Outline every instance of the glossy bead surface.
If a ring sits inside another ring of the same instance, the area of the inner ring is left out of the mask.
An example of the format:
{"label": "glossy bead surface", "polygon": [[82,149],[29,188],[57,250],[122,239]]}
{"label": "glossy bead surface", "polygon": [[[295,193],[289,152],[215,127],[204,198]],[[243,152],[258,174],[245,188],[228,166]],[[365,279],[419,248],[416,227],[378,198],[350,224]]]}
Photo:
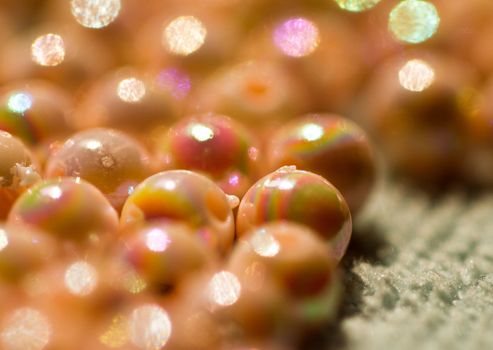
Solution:
{"label": "glossy bead surface", "polygon": [[294,167],[283,167],[261,179],[249,189],[241,201],[238,211],[236,224],[237,234],[241,239],[250,229],[271,221],[286,220],[303,224],[311,228],[333,247],[332,254],[336,260],[340,260],[345,252],[350,240],[352,229],[352,222],[350,212],[345,200],[337,189],[322,177],[310,172],[298,170]]}
{"label": "glossy bead surface", "polygon": [[286,124],[274,134],[268,146],[267,155],[269,167],[273,170],[286,165],[294,165],[300,169],[310,171],[322,176],[334,185],[342,194],[346,200],[353,214],[363,205],[371,190],[375,179],[375,161],[373,157],[373,152],[368,139],[366,133],[353,122],[336,115],[318,114],[316,115],[309,115]]}
{"label": "glossy bead surface", "polygon": [[311,229],[297,224],[285,222],[276,222],[257,227],[240,238],[231,255],[226,267],[228,271],[237,277],[241,287],[241,292],[237,301],[218,310],[219,316],[229,316],[235,324],[239,324],[249,335],[269,335],[273,338],[288,339],[294,338],[306,327],[320,326],[329,320],[336,314],[339,288],[338,276],[335,269],[336,263],[333,259],[326,243]]}
{"label": "glossy bead surface", "polygon": [[49,235],[34,228],[21,225],[0,225],[0,281],[15,282],[23,278],[47,265],[56,256],[56,248],[55,241]]}
{"label": "glossy bead surface", "polygon": [[245,127],[226,116],[214,114],[204,114],[187,118],[172,126],[164,136],[158,142],[158,156],[165,168],[186,169],[206,173],[227,193],[241,197],[258,177],[259,169],[259,151],[253,137]]}
{"label": "glossy bead surface", "polygon": [[22,191],[41,179],[38,166],[32,154],[26,146],[19,139],[4,131],[0,131],[0,219],[5,219],[13,203]]}
{"label": "glossy bead surface", "polygon": [[200,272],[211,268],[211,261],[209,253],[198,239],[196,232],[185,223],[163,221],[154,223],[148,226],[126,233],[122,239],[121,255],[124,261],[130,266],[145,280],[158,290],[173,291],[181,285],[183,281]]}
{"label": "glossy bead surface", "polygon": [[228,198],[220,188],[212,181],[206,177],[190,171],[182,170],[172,170],[156,174],[146,179],[136,187],[125,203],[121,216],[121,226],[126,227],[142,224],[157,219],[167,219],[181,221],[196,229],[198,234],[205,244],[223,254],[229,250],[233,242],[234,236],[234,230],[233,215]]}
{"label": "glossy bead surface", "polygon": [[47,178],[60,177],[80,177],[96,186],[108,199],[115,209],[120,210],[124,202],[135,186],[151,173],[150,164],[150,158],[145,149],[135,140],[123,133],[115,130],[99,128],[80,132],[72,136],[58,149],[49,158],[46,167],[46,174]]}
{"label": "glossy bead surface", "polygon": [[44,141],[50,141],[59,137],[63,137],[71,132],[72,128],[68,120],[68,114],[72,108],[72,101],[65,91],[55,86],[43,81],[27,81],[23,83],[18,83],[3,89],[0,98],[0,130],[4,130],[20,138],[25,142],[29,144],[38,144]]}
{"label": "glossy bead surface", "polygon": [[104,196],[97,188],[83,180],[70,178],[62,178],[53,180],[47,180],[40,182],[23,193],[14,204],[8,218],[9,222],[25,224],[35,226],[64,240],[83,242],[104,234],[115,232],[118,227],[118,217],[116,212]]}

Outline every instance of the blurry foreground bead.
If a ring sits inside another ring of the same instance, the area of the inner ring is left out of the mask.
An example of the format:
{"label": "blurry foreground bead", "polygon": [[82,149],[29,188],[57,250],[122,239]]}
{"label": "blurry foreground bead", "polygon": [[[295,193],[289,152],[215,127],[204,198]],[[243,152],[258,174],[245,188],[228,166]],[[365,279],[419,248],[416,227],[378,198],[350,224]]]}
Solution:
{"label": "blurry foreground bead", "polygon": [[350,212],[345,200],[337,189],[322,177],[310,172],[298,170],[294,167],[285,166],[261,179],[249,189],[243,198],[239,206],[236,224],[237,228],[237,234],[241,239],[249,230],[268,222],[282,220],[287,220],[306,225],[316,231],[319,236],[329,243],[333,249],[331,253],[334,259],[338,261],[343,257],[350,240],[352,229],[352,224]]}
{"label": "blurry foreground bead", "polygon": [[299,169],[313,172],[324,177],[338,189],[346,200],[353,215],[365,202],[373,186],[375,179],[375,162],[371,146],[365,132],[351,121],[335,115],[321,114],[315,114],[290,122],[279,129],[271,138],[267,152],[268,164],[271,170],[287,165],[294,165]]}
{"label": "blurry foreground bead", "polygon": [[22,83],[17,83],[2,90],[0,97],[0,130],[4,130],[20,138],[25,142],[31,144],[38,144],[45,141],[49,142],[55,139],[69,134],[72,130],[68,120],[68,115],[71,111],[72,107],[72,101],[65,91],[49,83],[41,81],[26,81]]}
{"label": "blurry foreground bead", "polygon": [[149,286],[159,292],[173,292],[189,279],[194,276],[211,268],[211,259],[208,251],[200,242],[194,229],[190,228],[187,224],[169,221],[161,221],[125,233],[122,239],[121,252],[123,260],[134,269],[137,274],[150,284]]}
{"label": "blurry foreground bead", "polygon": [[104,196],[97,188],[83,180],[70,178],[62,178],[55,180],[48,180],[40,182],[21,195],[15,203],[9,215],[8,222],[21,223],[34,226],[54,235],[63,240],[68,240],[86,243],[98,243],[100,236],[106,234],[115,232],[118,227],[118,215]]}
{"label": "blurry foreground bead", "polygon": [[231,116],[236,119],[242,119],[246,124],[262,125],[274,120],[285,119],[298,113],[302,110],[306,102],[304,92],[293,76],[281,66],[273,62],[265,61],[248,61],[221,70],[215,74],[200,87],[195,97],[190,99],[189,113],[212,111]]}
{"label": "blurry foreground bead", "polygon": [[324,325],[336,314],[340,288],[332,255],[325,242],[313,231],[303,226],[286,222],[276,222],[257,227],[241,237],[234,249],[227,265],[227,269],[238,278],[241,288],[241,293],[235,302],[219,308],[215,311],[217,316],[239,328],[247,336],[269,336],[274,339],[293,340],[302,333],[304,329]]}
{"label": "blurry foreground bead", "polygon": [[37,163],[26,146],[17,138],[4,131],[0,131],[0,221],[6,218],[11,207],[19,195],[26,189],[41,179]]}
{"label": "blurry foreground bead", "polygon": [[422,184],[437,184],[453,180],[457,175],[464,154],[466,131],[466,120],[472,112],[472,88],[475,82],[474,72],[460,62],[449,58],[427,53],[416,52],[412,55],[393,59],[381,68],[370,82],[361,101],[360,109],[361,121],[367,128],[375,133],[374,139],[379,141],[387,160],[400,172]]}
{"label": "blurry foreground bead", "polygon": [[0,225],[0,282],[18,281],[37,271],[51,262],[56,253],[55,242],[52,237],[43,232],[39,231],[34,228],[20,225]]}
{"label": "blurry foreground bead", "polygon": [[248,188],[258,179],[260,163],[258,146],[254,143],[254,138],[244,126],[225,116],[211,113],[200,115],[192,116],[182,120],[170,128],[165,135],[158,140],[158,156],[164,168],[185,169],[207,173],[227,194],[235,195],[241,198]]}
{"label": "blurry foreground bead", "polygon": [[172,91],[161,83],[151,72],[144,73],[131,69],[122,69],[107,75],[91,86],[84,96],[74,115],[75,123],[78,128],[108,127],[122,130],[137,135],[149,138],[148,132],[158,126],[168,124],[176,118],[177,109],[177,102],[172,96]]}
{"label": "blurry foreground bead", "polygon": [[138,185],[128,198],[122,210],[121,219],[121,227],[129,227],[160,219],[167,219],[179,221],[188,224],[195,230],[202,241],[222,255],[228,252],[232,245],[234,237],[234,226],[232,210],[228,197],[224,193],[217,185],[206,177],[190,171],[182,170],[172,170],[156,174],[148,178]]}
{"label": "blurry foreground bead", "polygon": [[120,210],[124,202],[135,186],[151,173],[150,164],[150,158],[145,149],[135,140],[123,133],[115,130],[99,128],[79,132],[68,139],[59,149],[55,150],[49,159],[46,166],[46,177],[80,177],[96,186],[108,199],[115,209]]}
{"label": "blurry foreground bead", "polygon": [[433,36],[437,30],[440,22],[440,17],[433,3],[423,0],[403,0],[389,13],[389,29],[397,40],[403,41],[411,44],[415,44],[423,42],[427,40]]}

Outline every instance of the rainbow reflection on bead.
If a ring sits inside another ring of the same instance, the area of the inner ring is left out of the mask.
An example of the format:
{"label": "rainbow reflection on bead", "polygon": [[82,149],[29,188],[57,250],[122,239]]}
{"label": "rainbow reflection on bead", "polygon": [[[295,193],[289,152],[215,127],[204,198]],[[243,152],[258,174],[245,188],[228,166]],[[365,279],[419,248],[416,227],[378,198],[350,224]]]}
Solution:
{"label": "rainbow reflection on bead", "polygon": [[122,239],[122,254],[124,261],[130,265],[140,276],[154,287],[162,291],[173,291],[188,280],[192,276],[210,268],[211,258],[204,246],[197,239],[195,230],[183,223],[163,221],[126,233]]}
{"label": "rainbow reflection on bead", "polygon": [[158,144],[158,154],[166,168],[185,169],[203,172],[209,175],[227,193],[241,197],[257,178],[259,171],[259,165],[258,148],[255,143],[253,137],[246,128],[228,117],[216,114],[204,114],[187,118],[172,126]]}
{"label": "rainbow reflection on bead", "polygon": [[273,170],[286,165],[295,165],[300,169],[313,172],[324,177],[340,191],[346,200],[353,214],[363,205],[371,190],[375,179],[375,163],[371,146],[365,132],[353,122],[337,115],[321,114],[316,114],[303,117],[284,125],[273,135],[267,150],[268,166]]}
{"label": "rainbow reflection on bead", "polygon": [[0,96],[0,130],[4,130],[20,138],[25,142],[31,144],[37,144],[43,141],[52,139],[69,133],[72,129],[68,122],[67,114],[71,109],[71,102],[66,92],[46,82],[31,81],[23,84],[19,84],[9,87],[5,93]]}
{"label": "rainbow reflection on bead", "polygon": [[285,166],[261,179],[248,190],[240,204],[237,216],[237,234],[240,238],[255,227],[267,222],[282,220],[293,221],[307,226],[315,230],[321,237],[333,246],[333,256],[336,260],[340,260],[345,252],[351,236],[352,224],[350,212],[345,200],[336,188],[322,177],[310,172],[298,170],[294,167]]}
{"label": "rainbow reflection on bead", "polygon": [[124,133],[110,129],[98,128],[79,132],[71,137],[49,157],[46,167],[46,174],[48,178],[69,176],[80,177],[96,186],[108,199],[116,209],[120,210],[124,202],[135,186],[151,173],[150,166],[150,157],[144,148],[135,140]]}
{"label": "rainbow reflection on bead", "polygon": [[9,215],[8,222],[21,223],[37,227],[63,239],[81,242],[96,238],[102,234],[114,232],[118,229],[118,215],[104,196],[96,187],[80,179],[66,178],[62,178],[54,180],[45,180],[35,185],[22,194],[15,203]]}
{"label": "rainbow reflection on bead", "polygon": [[234,234],[233,214],[227,197],[217,185],[205,176],[186,170],[171,170],[156,174],[148,178],[138,185],[126,201],[122,210],[121,219],[121,227],[130,227],[154,220],[163,219],[180,221],[188,224],[197,231],[198,236],[208,246],[222,254],[226,253],[230,248],[233,242]]}

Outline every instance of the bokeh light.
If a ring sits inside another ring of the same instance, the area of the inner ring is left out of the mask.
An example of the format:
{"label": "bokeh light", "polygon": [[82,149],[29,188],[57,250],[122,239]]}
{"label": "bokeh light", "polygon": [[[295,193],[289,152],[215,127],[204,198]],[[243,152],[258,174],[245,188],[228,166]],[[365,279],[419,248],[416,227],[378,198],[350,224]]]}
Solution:
{"label": "bokeh light", "polygon": [[119,82],[117,89],[117,94],[120,99],[125,102],[132,103],[136,103],[140,101],[145,97],[146,91],[146,87],[143,81],[133,77],[131,78],[124,79]]}
{"label": "bokeh light", "polygon": [[226,271],[222,271],[215,274],[210,281],[207,289],[207,293],[209,300],[213,303],[218,306],[227,306],[232,305],[237,302],[240,296],[241,292],[241,286],[240,282],[237,277],[233,273]]}
{"label": "bokeh light", "polygon": [[303,57],[309,55],[316,50],[320,42],[320,37],[318,28],[314,23],[304,18],[291,18],[282,23],[274,30],[273,37],[274,44],[285,54],[292,57]]}
{"label": "bokeh light", "polygon": [[98,274],[96,269],[90,264],[84,261],[78,261],[70,265],[66,270],[64,279],[66,288],[73,294],[79,296],[85,296],[91,294],[94,290],[97,285],[98,281]]}
{"label": "bokeh light", "polygon": [[191,54],[198,50],[205,42],[207,31],[205,27],[201,21],[195,17],[191,16],[181,16],[171,21],[166,27],[163,34],[163,44],[170,53],[186,56]]}
{"label": "bokeh light", "polygon": [[146,304],[135,309],[132,313],[129,326],[130,326],[130,338],[133,344],[137,346],[139,349],[148,350],[157,350],[162,348],[167,343],[172,331],[172,325],[167,312],[158,305],[150,304]]}
{"label": "bokeh light", "polygon": [[191,82],[190,78],[187,73],[179,69],[175,68],[169,68],[160,72],[156,78],[158,86],[165,91],[169,93],[173,97],[178,100],[181,100],[187,97],[190,91],[191,87]]}
{"label": "bokeh light", "polygon": [[33,99],[31,95],[27,93],[23,92],[16,92],[9,96],[7,103],[7,107],[11,112],[16,113],[22,114],[29,110],[32,106],[33,102]]}
{"label": "bokeh light", "polygon": [[79,23],[83,26],[89,28],[97,29],[106,27],[118,17],[121,9],[121,0],[71,0],[71,10],[72,14],[77,21]]}
{"label": "bokeh light", "polygon": [[59,65],[64,61],[65,55],[65,47],[64,42],[61,36],[56,34],[45,34],[35,39],[31,47],[31,56],[33,61],[38,64],[42,66],[46,66],[50,67]]}
{"label": "bokeh light", "polygon": [[407,62],[399,71],[398,76],[400,85],[405,89],[411,91],[416,92],[420,92],[428,88],[433,82],[435,77],[435,73],[433,68],[427,63],[421,60],[417,59],[412,59]]}
{"label": "bokeh light", "polygon": [[432,3],[422,0],[404,0],[394,7],[389,16],[389,29],[396,39],[408,43],[417,44],[425,41],[432,37],[438,29],[440,22],[440,17],[436,8]]}
{"label": "bokeh light", "polygon": [[340,8],[351,12],[360,12],[371,9],[372,8],[380,2],[382,0],[335,0],[337,4],[338,4]]}
{"label": "bokeh light", "polygon": [[0,337],[0,348],[6,350],[39,350],[44,349],[50,340],[52,331],[51,326],[47,318],[40,312],[34,309],[28,308],[22,308],[14,311],[5,323],[5,327],[1,330]]}

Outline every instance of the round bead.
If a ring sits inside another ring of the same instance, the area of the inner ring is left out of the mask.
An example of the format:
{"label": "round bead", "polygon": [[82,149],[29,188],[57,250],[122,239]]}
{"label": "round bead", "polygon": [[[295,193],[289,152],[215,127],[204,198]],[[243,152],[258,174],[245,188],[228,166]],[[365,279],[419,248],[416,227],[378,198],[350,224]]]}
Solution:
{"label": "round bead", "polygon": [[17,281],[40,269],[51,261],[55,255],[56,251],[55,241],[48,235],[31,227],[19,225],[0,225],[0,281]]}
{"label": "round bead", "polygon": [[115,130],[99,128],[80,132],[71,137],[49,157],[46,167],[46,177],[80,177],[96,186],[108,199],[116,209],[120,210],[124,202],[135,186],[151,173],[150,164],[150,158],[145,149],[135,140],[123,133]]}
{"label": "round bead", "polygon": [[273,337],[282,337],[299,335],[301,329],[315,327],[328,321],[336,314],[339,288],[335,262],[332,258],[326,243],[313,231],[306,227],[297,224],[285,222],[274,222],[255,228],[240,238],[231,255],[227,265],[227,271],[236,276],[241,286],[241,292],[237,301],[218,310],[218,316],[225,318],[230,318],[249,335],[269,335]]}
{"label": "round bead", "polygon": [[13,203],[22,191],[42,178],[38,175],[38,167],[31,153],[21,140],[4,131],[0,131],[0,219],[5,219]]}
{"label": "round bead", "polygon": [[56,138],[61,137],[70,133],[72,129],[68,122],[67,115],[71,111],[72,105],[71,101],[66,92],[51,84],[40,81],[29,81],[6,88],[0,96],[0,130],[4,130],[20,138],[25,142],[31,144],[38,144],[43,141],[51,141]]}
{"label": "round bead", "polygon": [[62,178],[54,180],[45,180],[35,185],[22,194],[15,203],[9,215],[8,221],[16,223],[22,223],[34,226],[44,230],[62,239],[82,242],[83,241],[92,240],[102,234],[116,231],[118,227],[118,216],[116,212],[107,200],[97,188],[83,180],[70,178]]}
{"label": "round bead", "polygon": [[324,177],[340,191],[346,200],[353,214],[363,205],[371,190],[375,179],[375,162],[370,144],[365,132],[350,120],[334,115],[319,114],[321,115],[309,115],[286,124],[273,135],[267,151],[268,164],[272,170],[287,165],[294,165],[298,168],[316,173]]}
{"label": "round bead", "polygon": [[294,167],[283,167],[261,179],[248,190],[240,204],[237,216],[237,234],[240,238],[253,228],[267,222],[282,220],[287,220],[306,225],[316,231],[320,237],[331,243],[334,249],[332,253],[335,260],[340,260],[346,251],[352,233],[352,222],[350,212],[345,200],[336,188],[322,177],[310,172],[298,170]]}
{"label": "round bead", "polygon": [[210,256],[205,248],[197,238],[195,230],[183,223],[165,221],[152,224],[125,234],[122,240],[121,254],[124,261],[136,271],[136,273],[158,290],[167,292],[175,290],[186,280],[200,272],[210,268]]}
{"label": "round bead", "polygon": [[226,193],[241,197],[258,177],[259,169],[259,151],[252,136],[246,128],[228,117],[215,114],[204,114],[187,118],[179,122],[170,128],[166,135],[159,140],[158,149],[158,155],[165,168],[186,169],[207,173]]}
{"label": "round bead", "polygon": [[126,227],[157,219],[170,219],[185,222],[198,231],[199,236],[207,245],[216,249],[222,254],[226,253],[232,245],[234,237],[234,228],[233,217],[228,198],[218,186],[205,176],[186,170],[172,170],[156,174],[148,178],[138,185],[126,201],[121,213],[121,226]]}

